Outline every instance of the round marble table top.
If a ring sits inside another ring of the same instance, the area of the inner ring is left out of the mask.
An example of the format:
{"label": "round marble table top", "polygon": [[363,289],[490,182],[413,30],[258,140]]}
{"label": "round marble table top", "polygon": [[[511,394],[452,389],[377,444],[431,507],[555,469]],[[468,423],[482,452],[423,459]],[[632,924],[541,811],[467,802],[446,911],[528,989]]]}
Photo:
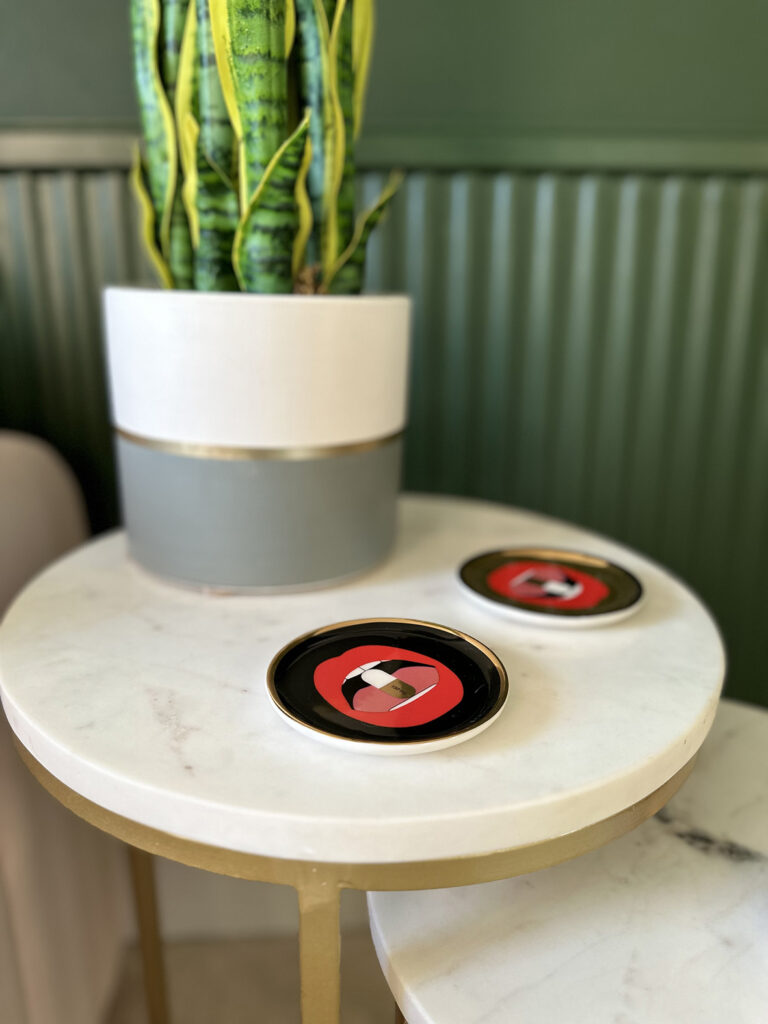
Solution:
{"label": "round marble table top", "polygon": [[[179,589],[147,576],[127,558],[123,534],[106,535],[66,557],[37,578],[18,598],[0,630],[0,678],[5,711],[19,739],[48,771],[89,800],[132,820],[195,841],[242,852],[328,862],[391,863],[475,855],[556,838],[617,813],[657,789],[690,760],[711,726],[724,671],[723,645],[709,614],[694,596],[660,567],[606,539],[544,516],[475,501],[417,496],[402,499],[398,540],[390,560],[368,575],[332,589],[281,596],[218,596]],[[265,684],[268,663],[282,646],[304,632],[341,620],[400,616],[437,622],[466,632],[494,650],[509,672],[510,693],[503,712],[486,732],[460,745],[439,752],[385,759],[329,748],[289,727],[273,709]],[[457,568],[475,552],[520,544],[559,546],[606,555],[640,577],[647,596],[637,613],[619,624],[588,631],[543,629],[514,623],[470,600],[457,579]]]}
{"label": "round marble table top", "polygon": [[572,1024],[678,1024],[695,1020],[696,1024],[765,1024],[768,999],[768,712],[724,701],[690,778],[661,813],[619,840],[568,863],[520,878],[451,890],[411,893],[369,893],[371,925],[381,964],[409,1024],[508,1024],[511,1020],[539,1024],[563,1021]]}

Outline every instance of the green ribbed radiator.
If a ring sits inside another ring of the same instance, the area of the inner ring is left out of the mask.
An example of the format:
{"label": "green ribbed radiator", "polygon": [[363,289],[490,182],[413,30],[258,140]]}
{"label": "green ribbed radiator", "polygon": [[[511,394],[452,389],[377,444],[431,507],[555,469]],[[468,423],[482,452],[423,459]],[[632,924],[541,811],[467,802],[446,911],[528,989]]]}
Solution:
{"label": "green ribbed radiator", "polygon": [[[543,510],[611,534],[658,558],[690,582],[707,599],[725,630],[731,658],[731,694],[768,704],[764,667],[768,662],[768,633],[762,581],[768,574],[768,343],[766,312],[766,181],[765,177],[631,174],[414,172],[410,175],[385,227],[370,245],[368,288],[407,291],[415,298],[414,355],[405,479],[408,488],[475,495]],[[0,359],[0,406],[3,424],[51,438],[79,472],[97,529],[113,522],[116,512],[99,332],[99,292],[102,284],[148,279],[136,241],[125,169],[7,171],[0,174],[0,293],[3,332]],[[364,197],[374,197],[384,176],[368,171],[359,184]]]}

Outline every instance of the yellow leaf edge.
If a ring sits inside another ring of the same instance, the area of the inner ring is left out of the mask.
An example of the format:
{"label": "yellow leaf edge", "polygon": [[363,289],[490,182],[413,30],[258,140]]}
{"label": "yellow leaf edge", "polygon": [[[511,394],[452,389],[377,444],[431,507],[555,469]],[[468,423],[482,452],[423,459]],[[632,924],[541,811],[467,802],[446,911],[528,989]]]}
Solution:
{"label": "yellow leaf edge", "polygon": [[150,9],[152,13],[151,35],[154,41],[154,51],[155,57],[152,63],[152,79],[157,94],[165,132],[168,157],[168,181],[166,187],[166,194],[159,229],[160,248],[166,260],[169,259],[171,222],[178,175],[178,166],[174,117],[162,81],[158,60],[159,48],[159,37],[161,21],[161,7],[160,0],[151,0]]}
{"label": "yellow leaf edge", "polygon": [[358,139],[362,126],[373,45],[374,25],[374,0],[355,0],[353,10],[353,29],[352,62],[354,77],[353,107],[354,115],[354,139]]}
{"label": "yellow leaf edge", "polygon": [[140,227],[141,239],[159,278],[164,287],[169,289],[174,287],[171,271],[155,241],[155,211],[149,194],[146,188],[142,171],[142,162],[140,146],[137,141],[134,150],[133,162],[130,177],[133,190],[138,203],[140,214]]}
{"label": "yellow leaf edge", "polygon": [[326,293],[335,276],[351,257],[359,245],[367,223],[371,216],[391,199],[399,189],[405,177],[405,173],[399,169],[391,172],[383,189],[376,201],[369,207],[358,215],[352,237],[347,247],[338,258],[332,267],[327,278],[323,279],[322,291]]}
{"label": "yellow leaf edge", "polygon": [[287,60],[291,53],[294,44],[296,32],[296,13],[294,0],[286,0],[285,17],[285,58]]}
{"label": "yellow leaf edge", "polygon": [[181,194],[189,225],[192,244],[195,251],[199,246],[200,231],[197,204],[198,179],[197,148],[200,128],[192,110],[194,70],[196,51],[197,19],[195,2],[191,0],[188,7],[180,51],[175,113],[183,178]]}
{"label": "yellow leaf edge", "polygon": [[337,0],[328,46],[329,80],[329,96],[331,111],[331,150],[326,183],[326,193],[324,197],[325,229],[322,244],[322,267],[324,280],[338,258],[338,197],[343,176],[345,152],[345,134],[344,117],[339,95],[338,82],[338,49],[341,20],[346,4],[346,0]]}
{"label": "yellow leaf edge", "polygon": [[[292,250],[292,257],[291,262],[292,276],[295,282],[304,264],[307,246],[313,225],[313,216],[312,207],[306,184],[312,156],[312,145],[308,133],[307,135],[304,152],[297,176],[294,193],[298,211],[299,224]],[[309,123],[310,115],[308,111],[305,120]]]}

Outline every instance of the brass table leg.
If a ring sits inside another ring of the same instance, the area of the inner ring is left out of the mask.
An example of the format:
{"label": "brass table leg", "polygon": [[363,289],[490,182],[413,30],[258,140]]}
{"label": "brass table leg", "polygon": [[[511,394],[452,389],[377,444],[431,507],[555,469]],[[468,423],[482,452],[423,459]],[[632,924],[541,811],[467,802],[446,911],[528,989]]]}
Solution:
{"label": "brass table leg", "polygon": [[151,1024],[168,1024],[161,946],[159,937],[151,857],[137,848],[155,851],[172,860],[228,876],[294,886],[299,896],[303,1024],[338,1024],[340,1005],[340,953],[339,904],[342,887],[366,891],[395,891],[471,885],[529,873],[568,860],[622,836],[654,814],[675,794],[692,770],[696,754],[668,780],[647,796],[602,820],[568,834],[527,846],[505,848],[488,854],[445,860],[396,864],[321,864],[240,853],[185,840],[145,826],[96,805],[51,775],[15,737],[20,756],[35,777],[60,802],[89,823],[129,844],[140,930],[150,1020]]}
{"label": "brass table leg", "polygon": [[152,855],[129,845],[130,864],[140,941],[147,1013],[149,1024],[170,1024],[166,991],[162,944],[159,931],[154,871],[154,860]]}
{"label": "brass table leg", "polygon": [[341,946],[339,921],[340,903],[340,888],[331,881],[320,882],[308,882],[298,889],[300,920],[299,938],[300,954],[302,1024],[338,1024],[340,1013],[340,960]]}

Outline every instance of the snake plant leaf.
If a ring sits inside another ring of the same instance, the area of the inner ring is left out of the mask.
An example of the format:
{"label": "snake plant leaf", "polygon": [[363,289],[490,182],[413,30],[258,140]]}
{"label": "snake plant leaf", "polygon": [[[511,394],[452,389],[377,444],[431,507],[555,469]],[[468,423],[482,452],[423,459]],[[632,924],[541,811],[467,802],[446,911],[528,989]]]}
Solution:
{"label": "snake plant leaf", "polygon": [[354,0],[353,9],[353,27],[352,60],[354,79],[354,138],[358,137],[362,127],[365,99],[370,69],[373,42],[374,20],[374,7],[373,0]]}
{"label": "snake plant leaf", "polygon": [[358,294],[362,288],[366,246],[371,233],[380,222],[404,178],[402,171],[393,171],[390,176],[380,196],[370,208],[358,216],[352,240],[333,266],[329,275],[323,282],[322,290],[335,294]]}
{"label": "snake plant leaf", "polygon": [[155,209],[149,192],[139,144],[135,146],[131,175],[131,182],[138,204],[140,212],[140,227],[142,241],[154,268],[163,286],[167,288],[173,288],[173,279],[169,268],[162,255],[158,246],[155,231],[156,224]]}
{"label": "snake plant leaf", "polygon": [[160,248],[167,262],[170,252],[170,235],[177,174],[177,153],[172,112],[162,84],[158,63],[160,20],[160,0],[131,0],[131,21],[135,76],[143,134],[145,142],[147,184],[157,223]]}
{"label": "snake plant leaf", "polygon": [[182,41],[190,0],[161,0],[162,4],[161,12],[160,65],[161,77],[169,103],[173,109],[175,101],[175,90],[177,82]]}
{"label": "snake plant leaf", "polygon": [[204,153],[199,153],[197,178],[198,184],[197,202],[200,228],[199,241],[195,254],[195,288],[200,291],[235,291],[239,288],[232,261],[232,252],[239,214],[239,206],[236,192],[222,180],[217,169],[209,164]]}
{"label": "snake plant leaf", "polygon": [[312,208],[313,225],[307,248],[307,259],[311,264],[320,263],[322,228],[326,217],[326,205],[331,189],[330,171],[331,165],[329,157],[332,151],[334,123],[330,92],[330,68],[328,52],[330,30],[327,14],[322,0],[296,0],[297,32],[297,52],[301,103],[312,111],[309,134],[312,156],[307,179],[307,188]]}
{"label": "snake plant leaf", "polygon": [[175,289],[191,289],[194,281],[194,275],[193,252],[189,222],[186,215],[181,189],[177,189],[174,195],[171,212],[169,231],[168,254],[168,261]]}
{"label": "snake plant leaf", "polygon": [[221,84],[218,77],[208,0],[193,0],[196,4],[197,30],[197,118],[199,125],[199,140],[197,156],[197,197],[196,201],[199,231],[195,262],[195,285],[198,290],[232,291],[238,287],[232,263],[232,249],[239,216],[239,206],[235,183],[237,171],[235,137],[228,115]]}
{"label": "snake plant leaf", "polygon": [[[351,0],[338,5],[334,21],[338,18],[335,43],[338,104],[343,118],[343,137],[339,140],[344,149],[336,203],[336,232],[335,253],[343,251],[351,240],[354,231],[355,213],[355,171],[354,154],[355,132],[355,82],[353,70],[353,15],[354,5]],[[333,257],[329,256],[328,264],[332,263]]]}
{"label": "snake plant leaf", "polygon": [[293,290],[292,263],[292,252],[299,227],[299,213],[296,197],[297,180],[304,161],[310,118],[308,113],[299,125],[274,154],[239,223],[233,246],[233,262],[241,290],[262,293],[287,293]]}
{"label": "snake plant leaf", "polygon": [[196,4],[197,30],[198,115],[201,145],[209,163],[218,170],[223,181],[234,187],[237,171],[235,136],[229,118],[216,63],[209,4],[207,0],[193,0]]}
{"label": "snake plant leaf", "polygon": [[210,11],[217,65],[224,97],[239,149],[239,193],[241,214],[245,211],[270,162],[288,134],[286,39],[286,0],[210,0]]}
{"label": "snake plant leaf", "polygon": [[[325,277],[336,260],[340,249],[340,225],[346,234],[345,245],[352,233],[354,210],[354,181],[342,193],[346,155],[345,113],[340,98],[340,57],[345,69],[343,77],[348,99],[347,110],[351,130],[353,121],[351,53],[351,5],[343,0],[296,0],[300,76],[303,102],[313,111],[311,131],[312,159],[308,180],[308,189],[313,211],[313,233],[308,246],[308,256],[311,263],[320,263]],[[329,15],[333,18],[329,28]]]}
{"label": "snake plant leaf", "polygon": [[206,0],[192,0],[188,12],[181,52],[176,108],[177,127],[184,178],[183,194],[194,245],[194,287],[201,291],[225,291],[238,289],[231,260],[231,251],[239,215],[237,198],[232,180],[218,166],[225,163],[231,173],[234,153],[234,137],[218,82]]}
{"label": "snake plant leaf", "polygon": [[[163,87],[171,109],[173,109],[178,76],[181,45],[189,0],[161,0],[160,37],[160,68]],[[169,230],[168,260],[176,288],[191,288],[193,283],[193,257],[190,225],[185,214],[182,186],[177,173],[177,178],[174,189]]]}

